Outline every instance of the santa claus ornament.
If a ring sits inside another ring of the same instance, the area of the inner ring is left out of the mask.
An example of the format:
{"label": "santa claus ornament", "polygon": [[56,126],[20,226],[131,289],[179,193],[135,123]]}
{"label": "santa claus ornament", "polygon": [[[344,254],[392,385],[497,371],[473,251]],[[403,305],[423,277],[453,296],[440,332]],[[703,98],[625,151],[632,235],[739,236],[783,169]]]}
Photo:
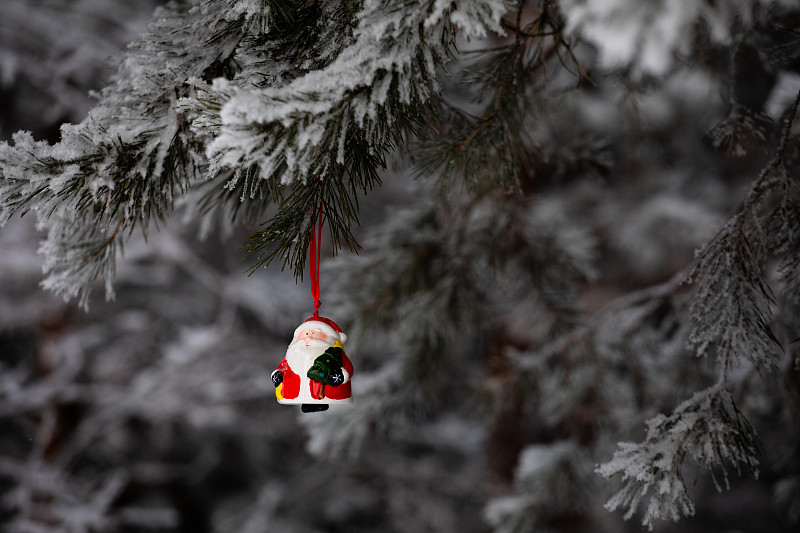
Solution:
{"label": "santa claus ornament", "polygon": [[278,402],[282,404],[301,405],[302,412],[315,412],[327,410],[331,404],[352,404],[350,379],[353,373],[353,365],[344,352],[344,347],[347,337],[335,322],[327,318],[319,316],[319,275],[318,262],[319,258],[322,218],[322,209],[320,208],[318,221],[311,234],[310,257],[311,290],[315,308],[313,316],[304,321],[295,331],[285,357],[271,375]]}

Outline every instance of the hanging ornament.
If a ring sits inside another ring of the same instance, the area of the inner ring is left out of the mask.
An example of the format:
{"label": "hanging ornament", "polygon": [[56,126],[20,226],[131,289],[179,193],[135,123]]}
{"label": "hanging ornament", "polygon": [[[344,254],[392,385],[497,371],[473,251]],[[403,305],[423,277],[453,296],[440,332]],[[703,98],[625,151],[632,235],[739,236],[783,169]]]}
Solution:
{"label": "hanging ornament", "polygon": [[314,313],[295,330],[292,342],[288,346],[286,355],[271,376],[275,389],[278,403],[285,404],[301,405],[302,412],[314,412],[327,410],[330,404],[347,404],[352,403],[350,379],[353,373],[353,365],[344,352],[344,346],[347,336],[336,323],[327,318],[319,316],[319,262],[322,219],[322,207],[320,207],[318,221],[311,231],[310,256],[310,268],[311,290],[314,301]]}

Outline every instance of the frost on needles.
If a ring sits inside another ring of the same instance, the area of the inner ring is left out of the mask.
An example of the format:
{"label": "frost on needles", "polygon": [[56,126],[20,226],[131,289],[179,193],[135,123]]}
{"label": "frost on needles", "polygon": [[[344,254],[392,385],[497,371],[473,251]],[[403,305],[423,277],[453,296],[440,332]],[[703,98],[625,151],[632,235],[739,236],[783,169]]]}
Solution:
{"label": "frost on needles", "polygon": [[736,369],[746,365],[760,373],[777,369],[782,347],[771,327],[775,299],[767,281],[764,266],[770,258],[782,266],[785,281],[786,265],[797,263],[785,255],[797,233],[786,224],[797,208],[797,191],[787,168],[786,153],[800,101],[799,91],[785,115],[776,152],[753,182],[741,207],[711,241],[699,251],[696,264],[685,280],[696,287],[690,308],[693,326],[688,338],[698,357],[714,354],[719,378],[714,385],[683,402],[667,416],[661,414],[648,420],[646,439],[641,443],[621,442],[612,459],[596,468],[605,477],[621,476],[622,487],[606,504],[610,510],[625,508],[627,519],[634,515],[642,501],[646,501],[642,523],[652,529],[658,519],[673,519],[694,514],[695,509],[683,478],[684,463],[687,457],[710,471],[717,490],[723,489],[717,477],[721,471],[725,488],[729,487],[727,469],[732,466],[739,474],[743,465],[757,477],[759,444],[756,432],[738,408],[729,389],[737,385],[731,376]]}
{"label": "frost on needles", "polygon": [[623,486],[605,505],[609,510],[626,509],[625,518],[632,518],[641,502],[647,498],[642,523],[652,530],[656,520],[669,519],[677,521],[680,517],[694,514],[695,507],[688,493],[682,472],[687,457],[710,470],[718,491],[722,488],[717,477],[721,471],[725,487],[728,488],[728,476],[726,468],[733,467],[741,474],[741,464],[758,476],[758,447],[755,433],[736,406],[730,393],[719,385],[697,394],[677,407],[669,416],[659,415],[647,421],[647,436],[641,443],[621,442],[612,459],[597,468],[597,472],[606,477],[620,475]]}
{"label": "frost on needles", "polygon": [[507,10],[506,2],[487,0],[464,1],[454,11],[448,2],[407,1],[391,5],[369,0],[360,5],[344,2],[205,0],[186,4],[172,3],[157,10],[148,32],[128,47],[112,83],[100,92],[98,103],[83,123],[62,126],[60,142],[51,146],[22,132],[0,147],[0,224],[16,213],[36,212],[39,227],[48,233],[42,245],[48,288],[86,307],[93,281],[103,279],[110,298],[117,255],[133,231],[145,232],[180,201],[187,209],[218,216],[228,225],[249,215],[262,216],[269,201],[279,205],[278,212],[250,242],[258,265],[276,258],[300,276],[304,267],[311,218],[309,206],[325,206],[334,246],[356,246],[350,227],[357,222],[357,195],[374,187],[387,156],[412,129],[421,107],[437,89],[434,70],[453,42],[449,34],[458,27],[465,38],[485,36],[489,31],[500,31],[499,18]]}

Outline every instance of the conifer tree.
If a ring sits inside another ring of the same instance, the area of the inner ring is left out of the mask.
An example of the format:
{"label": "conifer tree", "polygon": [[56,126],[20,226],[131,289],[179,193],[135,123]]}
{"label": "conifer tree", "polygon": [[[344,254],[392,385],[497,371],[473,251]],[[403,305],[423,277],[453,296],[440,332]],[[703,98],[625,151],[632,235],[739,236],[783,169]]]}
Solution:
{"label": "conifer tree", "polygon": [[[800,518],[800,465],[797,461],[800,372],[800,204],[797,117],[800,100],[800,11],[791,1],[665,2],[650,0],[360,0],[184,0],[158,7],[146,32],[129,45],[89,114],[77,124],[64,123],[55,143],[22,131],[0,145],[0,225],[32,211],[45,236],[40,246],[47,289],[86,308],[98,283],[110,299],[125,244],[175,222],[172,211],[198,221],[202,233],[228,235],[243,224],[254,229],[246,241],[246,270],[252,275],[273,264],[286,270],[287,284],[303,278],[313,225],[321,211],[334,259],[325,263],[326,306],[346,328],[363,369],[354,383],[354,406],[302,417],[309,452],[318,457],[356,457],[368,442],[388,440],[400,430],[454,417],[482,427],[491,487],[482,515],[493,531],[593,530],[598,502],[652,530],[660,520],[681,520],[698,512],[688,475],[723,491],[743,476],[759,478],[781,508],[787,532]],[[113,529],[112,504],[126,480],[123,473],[84,493],[92,511],[74,530]],[[381,211],[380,222],[361,232],[361,205],[390,180],[412,184],[407,205]],[[127,398],[114,413],[144,411],[145,400]],[[196,417],[223,421],[211,407]],[[59,477],[42,453],[42,470]],[[33,409],[20,399],[9,411]]]}

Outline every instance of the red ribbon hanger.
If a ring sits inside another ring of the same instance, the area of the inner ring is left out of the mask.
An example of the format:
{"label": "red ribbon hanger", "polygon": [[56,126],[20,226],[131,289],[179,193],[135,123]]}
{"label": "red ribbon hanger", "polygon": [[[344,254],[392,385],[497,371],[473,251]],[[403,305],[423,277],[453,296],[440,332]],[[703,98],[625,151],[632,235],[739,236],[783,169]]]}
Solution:
{"label": "red ribbon hanger", "polygon": [[316,224],[312,226],[311,230],[310,251],[310,267],[311,289],[312,296],[314,300],[314,310],[313,317],[319,317],[318,310],[321,304],[319,297],[319,261],[321,253],[321,236],[323,211],[323,207],[321,203],[319,210],[318,220]]}

